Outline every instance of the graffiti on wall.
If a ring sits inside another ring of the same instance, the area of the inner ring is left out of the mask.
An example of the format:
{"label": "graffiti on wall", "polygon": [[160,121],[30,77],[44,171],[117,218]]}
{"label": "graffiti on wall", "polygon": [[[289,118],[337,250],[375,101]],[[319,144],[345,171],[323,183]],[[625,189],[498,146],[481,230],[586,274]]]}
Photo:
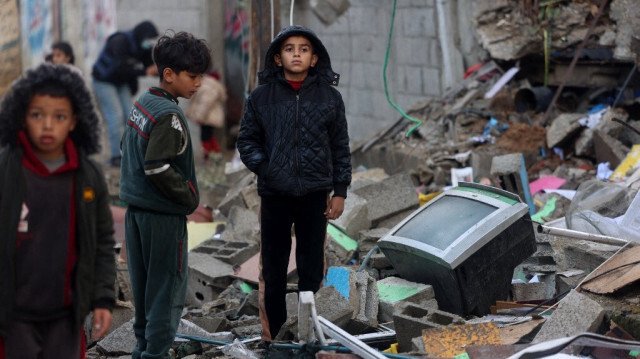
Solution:
{"label": "graffiti on wall", "polygon": [[115,0],[94,0],[90,1],[86,0],[83,3],[83,37],[85,65],[85,73],[91,73],[91,67],[94,61],[98,56],[108,36],[116,31],[116,7]]}
{"label": "graffiti on wall", "polygon": [[17,0],[0,0],[0,97],[4,94],[14,79],[18,77],[21,71],[20,31],[20,24]]}
{"label": "graffiti on wall", "polygon": [[53,15],[51,10],[52,0],[20,0],[21,24],[21,28],[22,34],[27,34],[22,39],[23,63],[27,66],[35,65],[43,61],[48,49],[52,43],[52,37]]}

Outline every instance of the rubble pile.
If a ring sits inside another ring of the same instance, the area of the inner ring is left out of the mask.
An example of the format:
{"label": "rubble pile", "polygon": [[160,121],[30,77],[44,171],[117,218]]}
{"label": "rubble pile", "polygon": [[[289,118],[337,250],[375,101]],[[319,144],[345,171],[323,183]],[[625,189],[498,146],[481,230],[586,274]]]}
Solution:
{"label": "rubble pile", "polygon": [[[376,357],[382,350],[407,356],[447,358],[519,358],[560,352],[568,357],[589,355],[594,358],[635,358],[640,351],[640,267],[638,263],[640,235],[640,199],[637,195],[640,175],[640,79],[637,72],[638,37],[633,32],[640,18],[640,3],[629,0],[611,0],[574,69],[566,65],[589,30],[601,2],[585,0],[548,1],[535,8],[537,1],[478,1],[475,17],[479,39],[492,58],[468,71],[467,76],[438,99],[426,99],[407,110],[408,116],[424,123],[414,131],[414,122],[402,117],[364,142],[352,145],[354,172],[343,216],[329,223],[326,255],[328,268],[324,286],[317,293],[297,292],[294,239],[288,274],[287,321],[268,351],[260,344],[260,321],[258,316],[259,234],[259,199],[255,177],[235,159],[222,171],[223,162],[201,174],[204,201],[214,210],[214,222],[190,229],[188,304],[173,349],[177,358],[208,358],[222,356],[250,358],[266,355],[318,355],[338,344],[363,357]],[[410,214],[428,205],[461,182],[470,182],[515,193],[529,210],[525,217],[535,235],[535,252],[514,269],[509,294],[492,304],[489,313],[465,315],[443,311],[436,285],[404,279],[376,244]],[[116,311],[117,325],[108,336],[91,346],[90,357],[110,358],[131,354],[131,309],[123,297]],[[550,74],[544,77],[544,30],[551,41]],[[554,96],[566,84],[566,91]]]}

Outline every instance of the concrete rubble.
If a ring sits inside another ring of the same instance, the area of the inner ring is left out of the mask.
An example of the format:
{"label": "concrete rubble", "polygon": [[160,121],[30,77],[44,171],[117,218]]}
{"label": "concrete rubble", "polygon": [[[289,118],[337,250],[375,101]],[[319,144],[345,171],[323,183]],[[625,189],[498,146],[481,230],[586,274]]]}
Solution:
{"label": "concrete rubble", "polygon": [[[324,285],[312,298],[297,296],[295,269],[289,277],[287,301],[288,318],[275,340],[281,344],[318,339],[310,320],[311,304],[319,315],[374,348],[414,356],[431,357],[427,335],[447,334],[450,329],[465,328],[481,339],[499,337],[498,343],[481,341],[466,343],[469,358],[505,358],[534,345],[587,332],[630,341],[640,341],[640,287],[631,279],[612,293],[600,294],[581,288],[597,268],[640,243],[640,226],[619,230],[623,215],[640,216],[632,204],[638,192],[640,133],[640,102],[637,72],[615,107],[611,100],[638,55],[637,38],[626,24],[638,24],[640,9],[635,1],[613,0],[605,18],[618,23],[617,27],[598,25],[593,31],[601,46],[614,50],[603,61],[617,71],[595,81],[582,67],[604,66],[585,61],[579,64],[568,89],[548,112],[544,106],[518,112],[515,96],[518,90],[540,84],[542,33],[525,29],[540,28],[540,19],[529,1],[478,1],[475,15],[478,37],[493,59],[484,64],[492,70],[483,74],[473,73],[440,98],[423,100],[410,107],[406,113],[424,124],[410,134],[413,123],[401,118],[368,140],[352,145],[353,177],[342,217],[329,223],[326,255],[328,267]],[[529,207],[537,251],[514,270],[510,294],[493,304],[490,315],[464,317],[441,310],[432,284],[413,282],[401,277],[375,244],[407,216],[452,186],[459,169],[472,174],[462,179],[515,193]],[[229,347],[234,339],[250,339],[243,346],[261,357],[266,351],[258,346],[260,333],[257,281],[238,276],[238,269],[246,270],[248,261],[260,251],[259,200],[255,176],[244,167],[227,164],[224,178],[209,182],[202,194],[214,211],[214,221],[223,223],[223,228],[195,246],[189,253],[189,284],[183,324],[196,329],[200,338],[217,338]],[[581,42],[589,25],[584,19],[594,16],[595,1],[559,1],[554,14],[554,29],[551,47],[559,52],[572,50]],[[117,358],[132,347],[131,305],[120,302],[118,322],[107,337],[90,346],[94,357]],[[202,341],[193,358],[207,358],[225,355],[219,345]],[[576,345],[561,349],[567,355],[591,355],[595,358],[607,358],[610,353],[594,355],[593,347]],[[490,96],[485,95],[512,66],[521,66],[520,73]],[[557,86],[566,70],[566,56],[556,58],[557,73],[549,78],[549,85]],[[543,227],[578,231],[570,235],[544,232]],[[174,350],[198,340],[176,339]],[[466,351],[453,341],[446,347],[459,354]],[[640,271],[638,263],[626,266],[628,271]],[[628,350],[621,357],[638,357],[638,353]],[[522,59],[520,65],[505,60]]]}

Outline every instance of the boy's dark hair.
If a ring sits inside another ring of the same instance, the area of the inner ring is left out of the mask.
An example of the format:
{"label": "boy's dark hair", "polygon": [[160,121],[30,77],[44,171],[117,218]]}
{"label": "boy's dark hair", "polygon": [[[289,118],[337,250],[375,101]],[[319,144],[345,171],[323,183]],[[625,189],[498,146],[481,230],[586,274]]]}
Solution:
{"label": "boy's dark hair", "polygon": [[153,59],[158,68],[159,75],[162,82],[163,78],[163,72],[165,68],[171,68],[176,74],[182,71],[186,71],[198,74],[203,74],[210,68],[211,62],[210,50],[204,40],[195,38],[192,34],[185,32],[179,32],[173,36],[166,34],[159,38],[153,50]]}
{"label": "boy's dark hair", "polygon": [[23,130],[26,112],[28,106],[34,95],[38,94],[56,97],[69,97],[77,122],[75,129],[69,134],[77,147],[84,150],[88,154],[100,152],[99,137],[99,117],[92,97],[79,70],[67,65],[55,65],[48,63],[44,63],[35,68],[30,69],[13,83],[10,89],[5,95],[0,104],[0,147],[17,145],[18,131]]}
{"label": "boy's dark hair", "polygon": [[74,64],[75,63],[75,59],[72,47],[69,43],[62,41],[61,42],[57,42],[52,45],[52,50],[55,49],[61,50],[63,52],[68,56],[70,57],[70,61],[69,59],[70,64]]}

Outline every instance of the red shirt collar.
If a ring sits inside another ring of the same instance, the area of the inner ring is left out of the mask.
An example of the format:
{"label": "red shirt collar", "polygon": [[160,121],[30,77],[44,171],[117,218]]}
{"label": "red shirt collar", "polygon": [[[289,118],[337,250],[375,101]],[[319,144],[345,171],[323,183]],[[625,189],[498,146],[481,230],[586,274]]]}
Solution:
{"label": "red shirt collar", "polygon": [[67,162],[51,173],[36,155],[24,129],[18,133],[18,144],[24,148],[24,155],[22,161],[23,166],[24,166],[40,176],[46,176],[76,170],[78,167],[78,155],[74,144],[70,137],[67,137],[64,144],[64,151],[66,156]]}

